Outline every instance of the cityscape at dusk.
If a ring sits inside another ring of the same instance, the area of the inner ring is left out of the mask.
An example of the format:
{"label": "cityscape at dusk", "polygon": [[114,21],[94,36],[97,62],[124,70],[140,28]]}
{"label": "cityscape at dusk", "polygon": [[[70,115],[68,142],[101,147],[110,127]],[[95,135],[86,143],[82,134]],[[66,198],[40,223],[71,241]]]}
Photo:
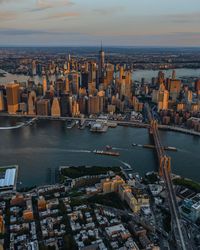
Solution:
{"label": "cityscape at dusk", "polygon": [[200,55],[200,34],[199,30],[200,14],[200,2],[196,0],[187,1],[129,0],[98,0],[0,0],[0,201],[0,250],[172,250],[200,250]]}

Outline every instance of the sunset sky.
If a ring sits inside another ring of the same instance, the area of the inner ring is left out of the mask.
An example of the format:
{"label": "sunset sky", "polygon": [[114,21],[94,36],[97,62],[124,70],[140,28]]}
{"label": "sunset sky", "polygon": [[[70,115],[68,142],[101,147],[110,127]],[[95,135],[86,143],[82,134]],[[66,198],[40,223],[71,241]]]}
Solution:
{"label": "sunset sky", "polygon": [[50,46],[57,45],[68,46],[72,45],[77,46],[98,46],[103,39],[104,45],[143,46],[200,46],[200,0],[108,0],[11,0],[0,0],[0,45],[46,45]]}

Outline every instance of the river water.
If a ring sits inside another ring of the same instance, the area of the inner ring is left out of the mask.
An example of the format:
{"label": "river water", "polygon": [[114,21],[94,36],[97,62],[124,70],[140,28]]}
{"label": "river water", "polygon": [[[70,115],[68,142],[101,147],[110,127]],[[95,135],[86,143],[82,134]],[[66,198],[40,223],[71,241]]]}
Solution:
{"label": "river water", "polygon": [[[157,170],[156,158],[153,150],[137,147],[133,147],[131,143],[144,144],[151,143],[147,129],[137,128],[118,127],[113,129],[110,128],[107,133],[100,134],[92,133],[86,128],[85,130],[80,130],[76,127],[72,129],[67,129],[64,121],[48,121],[42,120],[36,122],[34,125],[14,130],[0,130],[0,136],[1,140],[0,147],[0,166],[15,164],[19,165],[19,176],[18,181],[22,182],[21,186],[30,186],[54,183],[54,175],[59,166],[74,165],[87,165],[110,166],[124,166],[129,165],[142,176],[144,174],[149,171]],[[172,158],[172,169],[174,173],[200,181],[200,137],[196,137],[179,133],[162,131],[160,133],[163,145],[174,146],[178,148],[178,152],[171,152],[169,153]],[[102,149],[107,145],[111,145],[115,150],[120,152],[120,157],[116,157],[97,155],[91,152],[95,149]],[[13,125],[13,119],[0,117],[0,126],[6,126]]]}
{"label": "river water", "polygon": [[[136,81],[141,81],[141,78],[143,78],[148,82],[150,82],[152,78],[153,77],[157,77],[159,70],[137,70],[133,72],[133,80]],[[183,68],[181,69],[176,69],[176,72],[177,78],[191,77],[195,77],[200,78],[200,69],[191,69]],[[5,77],[0,77],[0,84],[5,84],[15,81],[13,80],[17,80],[19,82],[26,82],[30,77],[23,75],[17,75],[6,73]],[[172,73],[172,70],[161,70],[165,73],[165,77],[171,77]],[[31,79],[35,80],[36,84],[40,82],[41,83],[42,83],[41,78],[37,76],[36,76]],[[52,76],[50,80],[54,80],[55,78]],[[0,69],[0,73],[5,72]]]}

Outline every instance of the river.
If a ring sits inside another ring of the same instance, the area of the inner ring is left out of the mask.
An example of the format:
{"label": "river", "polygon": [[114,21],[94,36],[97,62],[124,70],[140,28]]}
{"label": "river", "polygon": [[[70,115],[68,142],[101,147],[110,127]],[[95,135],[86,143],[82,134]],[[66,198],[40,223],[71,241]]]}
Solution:
{"label": "river", "polygon": [[[153,150],[137,147],[133,147],[131,143],[146,144],[150,143],[149,135],[147,129],[123,127],[119,126],[113,129],[110,128],[107,133],[100,134],[92,133],[86,128],[85,130],[80,130],[76,127],[72,129],[67,129],[65,122],[59,121],[51,121],[39,120],[34,125],[13,130],[0,130],[0,136],[1,140],[0,149],[0,166],[15,164],[19,165],[19,175],[18,182],[22,182],[21,186],[27,186],[40,185],[54,183],[54,175],[59,166],[74,165],[87,165],[110,166],[121,166],[128,164],[142,176],[149,171],[157,170],[156,158]],[[200,181],[200,138],[179,133],[160,131],[161,138],[164,145],[174,146],[178,148],[178,152],[168,152],[172,158],[172,171],[177,174]],[[116,157],[97,155],[91,152],[95,149],[102,149],[107,145],[111,145],[116,150],[120,152],[120,157]],[[13,125],[14,118],[6,118],[0,117],[0,126],[8,126]],[[18,124],[22,121],[18,119]]]}
{"label": "river", "polygon": [[[141,81],[141,78],[144,78],[147,82],[151,82],[152,77],[157,77],[159,70],[137,70],[133,72],[133,80],[136,81]],[[6,73],[6,74],[5,77],[0,77],[0,84],[5,84],[15,81],[13,80],[17,80],[19,82],[26,82],[30,77],[24,75],[20,75],[10,74],[0,69],[0,73]],[[177,78],[186,78],[193,77],[200,78],[200,69],[191,69],[183,68],[181,69],[176,69],[176,72]],[[165,72],[165,77],[170,77],[172,74],[172,70],[163,70],[164,74]],[[36,76],[30,79],[36,80],[35,81],[36,85],[37,84],[42,82],[40,77]],[[56,78],[52,76],[50,79],[50,80],[54,80]]]}

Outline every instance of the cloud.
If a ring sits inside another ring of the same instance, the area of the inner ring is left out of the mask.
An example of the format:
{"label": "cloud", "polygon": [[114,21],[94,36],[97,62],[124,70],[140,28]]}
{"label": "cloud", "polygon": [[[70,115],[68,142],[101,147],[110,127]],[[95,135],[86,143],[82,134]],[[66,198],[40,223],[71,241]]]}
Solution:
{"label": "cloud", "polygon": [[17,35],[19,36],[36,35],[47,34],[51,35],[55,34],[59,34],[59,32],[48,31],[38,30],[33,30],[17,29],[0,29],[0,35],[17,36]]}
{"label": "cloud", "polygon": [[18,29],[0,29],[0,35],[5,36],[23,36],[40,35],[63,35],[74,36],[85,35],[87,34],[76,32],[68,32],[62,31],[40,30],[36,30]]}
{"label": "cloud", "polygon": [[9,11],[0,11],[0,21],[3,21],[1,22],[6,21],[7,21],[11,20],[16,19],[17,15],[15,12]]}
{"label": "cloud", "polygon": [[66,12],[62,13],[58,13],[50,15],[45,18],[42,19],[61,19],[65,18],[76,17],[80,16],[80,13],[76,12]]}
{"label": "cloud", "polygon": [[178,23],[185,23],[200,22],[200,12],[193,12],[191,13],[187,13],[179,14],[169,15],[165,16],[168,18],[165,20],[170,20],[171,22]]}
{"label": "cloud", "polygon": [[114,7],[106,8],[97,8],[93,10],[95,12],[101,15],[110,15],[121,12],[125,10],[125,7],[123,6],[112,6]]}
{"label": "cloud", "polygon": [[71,6],[75,4],[71,1],[67,0],[59,0],[55,1],[47,0],[38,0],[36,4],[36,7],[29,10],[32,12],[42,11],[44,10],[51,9],[56,7]]}

